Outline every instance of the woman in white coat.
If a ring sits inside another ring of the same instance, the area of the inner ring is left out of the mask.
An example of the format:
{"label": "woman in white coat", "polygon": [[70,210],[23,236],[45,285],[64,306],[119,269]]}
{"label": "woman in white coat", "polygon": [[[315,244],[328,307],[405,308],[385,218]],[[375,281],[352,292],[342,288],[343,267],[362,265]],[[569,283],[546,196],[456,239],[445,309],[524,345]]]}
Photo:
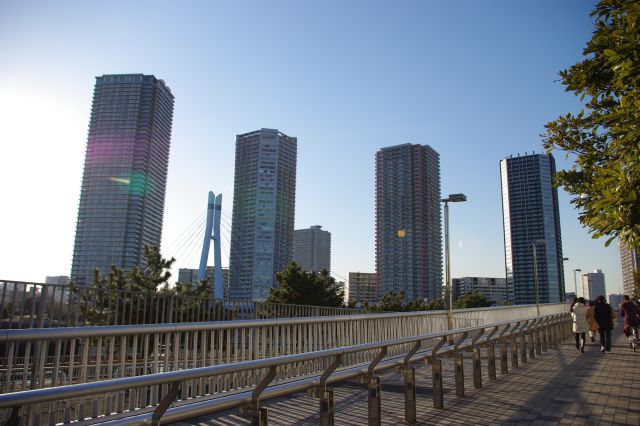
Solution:
{"label": "woman in white coat", "polygon": [[586,334],[589,330],[589,326],[587,320],[587,309],[584,298],[580,297],[575,305],[574,304],[573,310],[571,313],[573,320],[573,331],[575,334],[576,348],[582,352],[584,352],[584,347],[586,338]]}

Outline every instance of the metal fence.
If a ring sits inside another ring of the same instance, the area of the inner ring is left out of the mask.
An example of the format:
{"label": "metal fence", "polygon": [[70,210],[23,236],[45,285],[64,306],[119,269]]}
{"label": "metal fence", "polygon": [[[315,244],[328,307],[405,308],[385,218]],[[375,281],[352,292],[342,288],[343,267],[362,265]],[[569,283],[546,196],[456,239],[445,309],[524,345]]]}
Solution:
{"label": "metal fence", "polygon": [[[87,325],[118,325],[196,322],[247,319],[350,315],[364,313],[359,309],[293,305],[266,304],[259,302],[217,302],[212,299],[181,295],[149,294],[130,292],[115,292],[93,293],[86,289],[80,289],[78,294],[71,292],[69,286],[37,283],[0,280],[0,328],[5,329],[63,327],[73,327]],[[81,310],[82,305],[91,307],[90,319]]]}
{"label": "metal fence", "polygon": [[[331,350],[324,345],[299,347],[294,355],[285,355],[288,345],[297,340],[279,339],[269,332],[265,322],[250,321],[234,330],[254,330],[255,340],[248,339],[242,346],[249,358],[225,359],[216,365],[171,372],[158,367],[166,364],[166,359],[154,360],[148,365],[153,371],[144,376],[114,379],[110,376],[106,381],[0,395],[0,417],[13,424],[51,424],[81,421],[98,422],[113,420],[113,424],[157,424],[169,406],[175,404],[162,419],[163,423],[181,420],[233,407],[242,407],[244,414],[252,418],[253,424],[262,424],[268,413],[260,407],[260,400],[310,389],[320,398],[320,424],[333,424],[332,394],[326,384],[363,375],[369,388],[369,424],[380,424],[380,379],[375,376],[376,371],[400,366],[405,380],[405,420],[410,423],[416,422],[415,374],[410,364],[428,360],[432,370],[434,407],[443,408],[442,367],[439,357],[446,351],[454,361],[455,369],[456,394],[464,397],[464,379],[461,364],[463,347],[472,352],[474,387],[482,387],[480,347],[484,347],[489,379],[495,379],[497,359],[502,373],[508,370],[508,353],[510,348],[512,367],[547,350],[569,335],[570,316],[565,313],[461,328],[438,333],[424,328],[424,318],[429,317],[447,323],[444,315],[373,315],[368,319],[354,317],[355,325],[351,319],[335,318],[328,330],[336,331],[323,336],[323,340],[344,343]],[[110,337],[94,331],[85,331],[80,369],[83,379],[88,377],[90,369],[101,370],[89,353],[88,341],[94,339],[98,342],[105,338],[123,339],[119,348],[111,345],[109,353],[120,352],[120,363],[127,356],[148,352],[149,346],[158,351],[156,333],[144,339],[143,348],[131,353],[124,349],[127,339],[135,335],[121,329]],[[304,337],[310,342],[319,342],[317,333],[322,329],[317,319],[287,320],[287,327],[302,327],[309,332]],[[19,341],[28,341],[26,335],[46,341],[52,338],[58,343],[61,337],[52,330],[24,330]],[[163,329],[158,335],[176,335],[211,331],[204,324],[201,329],[186,331]],[[354,340],[360,331],[365,333],[370,343],[348,343],[348,331],[352,326]],[[272,358],[256,359],[252,354],[263,350],[272,351]],[[406,337],[392,336],[394,330],[406,330]],[[496,358],[495,343],[499,344],[500,356]],[[267,388],[273,380],[278,380],[278,385]],[[375,334],[378,326],[384,329],[382,334]],[[217,349],[212,337],[210,349]],[[67,379],[75,375],[68,370]],[[456,318],[459,327],[462,318]],[[182,350],[175,347],[176,355]],[[292,338],[296,333],[284,335]],[[224,336],[219,343],[224,346]]]}
{"label": "metal fence", "polygon": [[[444,331],[447,327],[446,312],[441,311],[416,312],[259,320],[253,320],[90,327],[12,329],[0,331],[0,393],[10,392],[134,376],[289,355]],[[535,316],[535,305],[487,309],[454,310],[454,327],[459,328],[495,322],[495,318],[511,320]],[[226,391],[255,384],[257,378],[248,372],[211,383],[215,392]],[[299,365],[290,371],[280,371],[281,379],[312,373],[323,366],[313,364]],[[545,305],[544,310],[550,313],[565,312],[564,304]],[[347,362],[362,362],[369,354],[359,353]]]}

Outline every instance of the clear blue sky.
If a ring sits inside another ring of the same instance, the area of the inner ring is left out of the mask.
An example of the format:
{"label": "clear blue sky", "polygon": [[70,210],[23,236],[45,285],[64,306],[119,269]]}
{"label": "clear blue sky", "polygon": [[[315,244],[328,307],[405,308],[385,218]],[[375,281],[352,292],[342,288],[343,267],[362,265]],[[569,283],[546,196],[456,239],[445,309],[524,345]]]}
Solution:
{"label": "clear blue sky", "polygon": [[[296,229],[319,224],[332,233],[332,269],[342,277],[349,271],[374,271],[374,155],[379,148],[408,142],[430,145],[441,154],[442,194],[465,192],[470,201],[451,207],[452,276],[505,276],[499,169],[499,160],[507,156],[542,151],[540,137],[545,123],[563,112],[579,110],[581,104],[558,83],[557,71],[577,61],[594,25],[588,15],[594,1],[348,1],[303,1],[65,2],[1,0],[0,7],[0,141],[2,148],[0,196],[0,278],[40,281],[47,275],[69,274],[94,76],[112,73],[146,73],[164,79],[176,97],[164,224],[163,253],[178,258],[178,267],[196,267],[201,235],[199,230],[192,237],[190,226],[204,213],[207,191],[223,192],[223,208],[231,213],[235,135],[263,127],[276,128],[298,138]],[[595,240],[580,225],[566,193],[560,195],[567,289],[573,289],[573,269],[604,269],[609,293],[619,290],[621,276],[617,249]],[[569,165],[561,153],[555,156],[561,168]]]}

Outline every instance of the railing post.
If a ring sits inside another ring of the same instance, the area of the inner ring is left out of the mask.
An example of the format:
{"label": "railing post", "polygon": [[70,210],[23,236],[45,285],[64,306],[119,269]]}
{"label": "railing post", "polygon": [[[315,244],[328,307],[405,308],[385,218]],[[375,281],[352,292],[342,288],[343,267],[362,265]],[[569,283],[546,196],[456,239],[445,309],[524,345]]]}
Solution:
{"label": "railing post", "polygon": [[488,378],[491,380],[496,380],[496,368],[495,345],[493,337],[497,332],[500,326],[495,326],[493,330],[486,336],[485,345],[487,352],[487,366]]}
{"label": "railing post", "polygon": [[528,343],[528,354],[530,359],[535,359],[535,345],[534,338],[535,328],[533,328],[527,333]]}
{"label": "railing post", "polygon": [[558,348],[563,339],[562,334],[562,329],[563,325],[561,323],[559,319],[554,325],[554,330],[555,344],[556,348]]}
{"label": "railing post", "polygon": [[504,336],[511,326],[510,324],[507,324],[504,330],[500,334],[498,338],[500,346],[501,370],[502,375],[508,374],[508,351],[506,341],[508,339]]}
{"label": "railing post", "polygon": [[473,338],[471,343],[472,351],[472,368],[474,387],[477,388],[482,388],[481,360],[481,356],[480,349],[477,345],[478,340],[484,333],[484,329],[480,329]]}
{"label": "railing post", "polygon": [[181,390],[181,382],[174,382],[171,386],[169,391],[155,409],[152,415],[151,424],[153,426],[159,426],[161,418],[180,392]]}
{"label": "railing post", "polygon": [[415,369],[411,367],[403,367],[404,386],[405,406],[405,422],[408,424],[412,424],[416,423],[417,419],[416,412],[416,399],[415,376]]}
{"label": "railing post", "polygon": [[542,324],[544,320],[536,320],[536,325],[535,329],[536,337],[536,355],[542,355]]}
{"label": "railing post", "polygon": [[275,377],[276,376],[277,366],[270,367],[268,373],[261,380],[252,393],[252,402],[246,406],[239,408],[239,414],[250,419],[252,426],[268,426],[268,412],[266,408],[261,408],[259,405],[259,399],[261,394],[264,390]]}
{"label": "railing post", "polygon": [[526,328],[528,324],[528,320],[521,328],[521,330],[519,334],[520,340],[520,360],[522,364],[528,363],[527,362],[527,344],[526,340],[528,332]]}
{"label": "railing post", "polygon": [[487,356],[488,360],[487,365],[488,378],[491,380],[497,380],[496,369],[496,364],[495,345],[493,341],[489,341],[486,346],[487,350]]}
{"label": "railing post", "polygon": [[318,386],[314,388],[309,389],[308,394],[310,396],[317,396],[319,399],[320,425],[323,426],[332,426],[334,423],[334,406],[333,391],[327,391],[326,382],[330,376],[341,363],[342,355],[337,355],[334,360],[325,371],[324,371],[319,380]]}
{"label": "railing post", "polygon": [[520,323],[521,322],[517,322],[512,331],[510,334],[511,344],[511,357],[512,365],[513,369],[518,368],[518,346],[517,341],[518,333],[518,327]]}
{"label": "railing post", "polygon": [[368,373],[366,378],[368,386],[368,425],[381,425],[381,387],[380,378],[375,376],[375,367],[387,354],[387,347],[385,346],[380,351],[376,357],[371,362],[368,367]]}
{"label": "railing post", "polygon": [[557,346],[557,340],[555,331],[556,329],[556,319],[552,318],[550,321],[548,326],[549,344],[551,348],[556,348]]}
{"label": "railing post", "polygon": [[443,396],[442,367],[441,360],[437,358],[437,351],[443,346],[447,339],[445,335],[437,345],[433,349],[430,357],[427,358],[427,362],[431,364],[432,372],[433,400],[434,407],[440,409],[444,409]]}
{"label": "railing post", "polygon": [[458,348],[462,342],[466,339],[468,333],[464,332],[458,339],[454,346],[452,355],[454,359],[454,375],[455,379],[456,395],[460,397],[465,397],[464,378],[464,364],[463,355],[458,350]]}
{"label": "railing post", "polygon": [[421,342],[419,340],[405,356],[402,369],[404,380],[405,411],[405,422],[408,424],[413,424],[417,422],[416,409],[416,399],[415,376],[415,369],[409,366],[411,358],[421,346]]}
{"label": "railing post", "polygon": [[541,340],[541,348],[542,352],[547,352],[548,350],[548,332],[547,334],[548,328],[548,318],[546,318],[542,321],[541,326],[540,332]]}

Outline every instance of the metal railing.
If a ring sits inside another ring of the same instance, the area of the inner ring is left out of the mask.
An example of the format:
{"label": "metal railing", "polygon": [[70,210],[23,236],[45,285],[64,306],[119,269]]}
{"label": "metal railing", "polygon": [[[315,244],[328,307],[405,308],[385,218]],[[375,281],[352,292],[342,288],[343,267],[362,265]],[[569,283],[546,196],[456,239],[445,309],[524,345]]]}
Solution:
{"label": "metal railing", "polygon": [[[217,302],[208,298],[157,293],[115,292],[106,292],[95,293],[86,288],[80,289],[78,294],[72,292],[67,285],[48,284],[0,280],[0,329],[67,327],[90,325],[119,325],[219,321],[246,319],[349,315],[364,313],[360,309],[294,305],[268,304],[260,302]],[[90,318],[86,318],[81,308],[83,306],[92,306]]]}
{"label": "metal railing", "polygon": [[[243,320],[220,322],[184,323],[91,327],[14,329],[0,331],[0,393],[104,380],[260,359],[368,343],[447,330],[446,311],[415,312],[260,320]],[[454,311],[454,327],[459,328],[496,322],[495,318],[511,320],[535,316],[535,306],[458,310]],[[255,384],[256,377],[249,373],[214,383],[216,391],[226,391]],[[283,374],[283,378],[314,373],[319,365],[304,365]],[[545,311],[557,313],[565,311],[565,304],[545,305]],[[349,362],[360,362],[364,359],[354,359]]]}
{"label": "metal railing", "polygon": [[[1,416],[11,425],[28,424],[86,422],[90,423],[107,422],[111,424],[156,424],[173,422],[237,407],[257,425],[267,420],[267,410],[260,406],[260,401],[309,389],[320,399],[320,424],[333,424],[333,395],[326,385],[359,376],[364,377],[369,389],[369,424],[380,424],[380,379],[375,373],[399,366],[405,381],[405,419],[409,424],[416,421],[415,373],[412,364],[426,360],[431,367],[433,402],[435,407],[443,409],[442,364],[440,358],[446,352],[454,360],[456,394],[464,397],[463,349],[472,352],[473,384],[482,388],[481,349],[486,357],[489,380],[495,380],[498,362],[503,375],[508,371],[509,351],[512,368],[535,357],[570,336],[570,318],[567,312],[540,317],[511,320],[433,333],[422,330],[401,338],[379,339],[369,343],[353,344],[330,349],[316,348],[296,354],[275,356],[271,358],[248,360],[170,372],[155,372],[143,376],[122,378],[0,395]],[[236,388],[223,392],[217,384],[228,381],[237,383]],[[301,375],[300,366],[314,366]],[[253,377],[252,383],[242,382],[241,377]],[[500,355],[496,357],[495,344],[499,345]]]}

